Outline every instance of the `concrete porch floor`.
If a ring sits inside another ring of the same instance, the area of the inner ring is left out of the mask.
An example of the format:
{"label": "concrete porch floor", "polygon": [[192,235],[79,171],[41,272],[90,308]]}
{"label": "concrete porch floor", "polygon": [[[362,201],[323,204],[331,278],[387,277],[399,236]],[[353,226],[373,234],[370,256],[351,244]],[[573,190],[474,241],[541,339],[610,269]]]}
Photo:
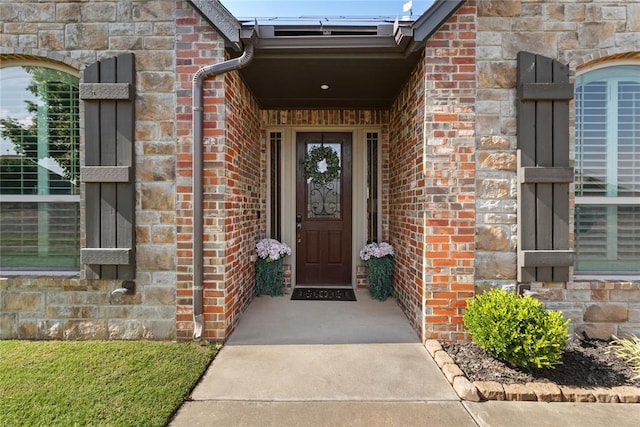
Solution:
{"label": "concrete porch floor", "polygon": [[383,302],[372,299],[367,290],[357,290],[356,295],[357,301],[291,301],[289,295],[278,297],[263,296],[255,298],[243,315],[236,329],[227,341],[226,345],[272,345],[295,344],[354,344],[377,343],[420,343],[420,338],[410,325],[406,317],[394,299],[390,298]]}
{"label": "concrete porch floor", "polygon": [[248,308],[233,333],[192,395],[194,400],[305,401],[398,401],[457,400],[457,396],[428,354],[393,298],[382,302],[371,299],[367,291],[357,291],[357,302],[337,301],[290,301],[289,296],[277,297],[263,296],[255,299]]}
{"label": "concrete porch floor", "polygon": [[337,301],[291,301],[289,296],[256,298],[247,309],[233,333],[191,395],[192,401],[185,403],[172,422],[171,426],[240,425],[265,426],[334,425],[420,425],[424,419],[434,420],[439,426],[471,426],[475,425],[459,405],[459,399],[423,346],[394,299],[382,302],[371,299],[367,291],[357,291],[357,302]]}

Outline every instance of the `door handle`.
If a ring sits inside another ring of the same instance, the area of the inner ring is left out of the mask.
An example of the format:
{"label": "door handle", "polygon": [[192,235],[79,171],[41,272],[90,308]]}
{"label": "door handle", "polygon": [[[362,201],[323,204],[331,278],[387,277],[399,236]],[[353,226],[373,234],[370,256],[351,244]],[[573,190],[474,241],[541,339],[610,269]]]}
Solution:
{"label": "door handle", "polygon": [[302,221],[302,216],[301,214],[297,214],[296,217],[296,233],[297,243],[301,243],[301,239]]}

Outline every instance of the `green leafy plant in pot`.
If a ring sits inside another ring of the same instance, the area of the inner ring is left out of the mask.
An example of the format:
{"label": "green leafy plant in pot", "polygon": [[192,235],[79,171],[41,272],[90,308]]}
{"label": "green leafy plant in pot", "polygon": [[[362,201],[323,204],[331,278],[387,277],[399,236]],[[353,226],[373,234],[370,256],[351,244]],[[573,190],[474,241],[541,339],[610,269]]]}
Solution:
{"label": "green leafy plant in pot", "polygon": [[265,238],[260,240],[256,245],[256,250],[258,257],[256,264],[256,295],[268,295],[275,296],[284,294],[284,274],[283,261],[284,257],[291,254],[291,247],[274,239]]}
{"label": "green leafy plant in pot", "polygon": [[364,246],[360,252],[360,258],[365,262],[367,269],[367,275],[369,291],[373,298],[382,301],[386,300],[393,293],[393,288],[392,277],[394,265],[394,248],[388,243],[383,242],[379,243],[371,243]]}

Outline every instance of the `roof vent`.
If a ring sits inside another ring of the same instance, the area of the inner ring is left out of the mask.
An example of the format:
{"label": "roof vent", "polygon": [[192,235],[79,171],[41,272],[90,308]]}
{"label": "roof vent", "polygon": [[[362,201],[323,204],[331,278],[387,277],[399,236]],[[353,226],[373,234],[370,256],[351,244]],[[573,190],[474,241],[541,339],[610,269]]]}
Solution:
{"label": "roof vent", "polygon": [[361,27],[357,28],[349,27],[325,27],[320,26],[316,27],[297,27],[282,28],[282,27],[274,29],[274,36],[279,37],[315,36],[359,36],[378,35],[377,28],[373,27]]}

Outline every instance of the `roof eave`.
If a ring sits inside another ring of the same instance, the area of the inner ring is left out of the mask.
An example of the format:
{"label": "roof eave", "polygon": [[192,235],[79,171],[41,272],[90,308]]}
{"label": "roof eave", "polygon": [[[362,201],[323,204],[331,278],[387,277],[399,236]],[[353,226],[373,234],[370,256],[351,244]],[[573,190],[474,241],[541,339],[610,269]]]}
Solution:
{"label": "roof eave", "polygon": [[413,31],[414,49],[418,49],[450,16],[454,14],[457,9],[466,1],[464,0],[436,0],[436,2],[419,17],[412,25]]}
{"label": "roof eave", "polygon": [[219,34],[222,35],[225,40],[227,47],[231,47],[234,51],[239,52],[243,50],[241,39],[241,32],[242,26],[238,20],[217,0],[213,1],[209,0],[187,0],[195,9],[212,27],[216,29]]}

